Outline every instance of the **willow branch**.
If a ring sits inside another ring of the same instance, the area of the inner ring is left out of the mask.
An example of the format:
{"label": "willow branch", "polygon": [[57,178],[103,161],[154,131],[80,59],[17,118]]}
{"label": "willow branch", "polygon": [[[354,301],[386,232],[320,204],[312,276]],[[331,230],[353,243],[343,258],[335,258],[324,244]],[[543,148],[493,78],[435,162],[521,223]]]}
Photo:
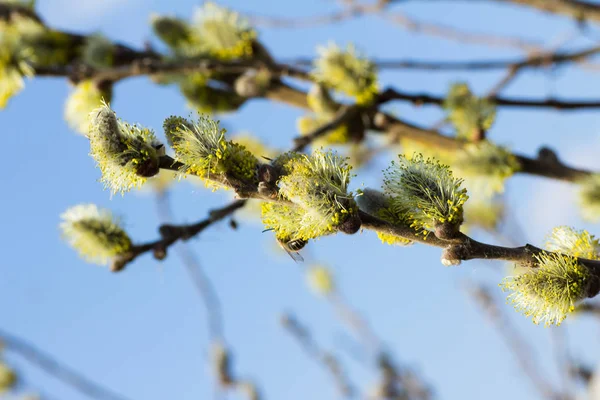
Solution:
{"label": "willow branch", "polygon": [[543,52],[543,47],[542,43],[515,37],[507,37],[484,33],[467,32],[451,26],[417,20],[402,13],[398,12],[383,14],[380,15],[389,21],[401,26],[408,31],[448,40],[471,44],[502,48],[515,48],[530,53]]}
{"label": "willow branch", "polygon": [[350,382],[348,377],[344,374],[339,361],[333,354],[320,348],[314,340],[306,328],[302,326],[294,316],[290,314],[286,314],[281,319],[281,324],[286,330],[298,343],[302,348],[306,354],[322,365],[328,370],[338,389],[341,395],[348,397],[352,397],[355,392],[354,385]]}
{"label": "willow branch", "polygon": [[253,381],[238,377],[233,371],[233,362],[231,353],[227,348],[216,343],[212,351],[216,354],[213,354],[213,366],[218,382],[222,388],[235,390],[245,395],[248,400],[260,400],[263,398],[257,385]]}
{"label": "willow branch", "polygon": [[595,316],[600,317],[600,305],[593,303],[583,303],[578,306],[576,310],[578,311],[576,312],[588,313]]}
{"label": "willow branch", "polygon": [[[139,52],[139,58],[134,57],[130,64],[95,72],[94,79],[105,80],[120,80],[129,77],[155,73],[187,73],[196,71],[229,72],[243,73],[249,69],[266,68],[274,76],[287,76],[311,82],[311,76],[306,72],[285,64],[266,64],[253,61],[241,61],[227,62],[211,60],[204,60],[176,62],[158,60],[149,56],[141,57],[148,52]],[[370,126],[363,127],[396,137],[407,138],[424,144],[451,149],[458,149],[464,146],[464,142],[441,134],[437,131],[423,128],[378,111],[379,122],[374,118]],[[544,157],[532,158],[516,154],[517,159],[521,165],[520,172],[550,178],[574,182],[591,174],[593,172],[570,167],[560,162],[556,156],[552,158]],[[302,150],[315,139],[341,124],[353,121],[352,125],[364,125],[359,107],[347,107],[328,123],[303,138],[296,138],[297,149]],[[307,93],[275,79],[265,93],[264,97],[308,110]],[[541,65],[545,62],[562,62],[568,60],[579,60],[598,51],[600,47],[593,47],[578,53],[566,54],[557,53],[530,57],[520,62],[519,66]],[[549,107],[573,108],[579,104],[567,102],[557,102],[552,99],[540,102]],[[520,100],[491,97],[492,101],[499,103],[518,103]],[[380,103],[385,101],[390,92],[386,91],[380,95]],[[582,106],[600,105],[587,102]],[[180,165],[174,164],[171,169],[179,169]],[[441,104],[442,99],[436,99],[437,104]],[[355,131],[365,131],[359,127]],[[416,99],[417,103],[424,99]],[[135,52],[130,48],[128,52]],[[414,97],[409,101],[415,101]]]}
{"label": "willow branch", "polygon": [[589,1],[569,0],[493,0],[499,2],[510,3],[527,6],[533,8],[543,11],[553,13],[570,17],[577,20],[600,22],[600,5]]}
{"label": "willow branch", "polygon": [[[284,64],[269,64],[244,61],[226,62],[210,60],[175,62],[158,60],[149,56],[145,58],[135,58],[130,64],[99,71],[89,69],[77,70],[72,66],[38,69],[37,74],[49,76],[66,76],[76,80],[84,76],[89,76],[100,81],[117,81],[130,77],[150,74],[204,72],[232,72],[241,73],[249,69],[266,68],[275,76],[287,76],[310,81],[310,75],[306,72]],[[365,128],[386,132],[392,136],[408,138],[422,143],[445,146],[447,148],[460,148],[464,143],[442,135],[438,131],[424,129],[381,112],[375,115],[383,116],[382,123],[375,122]],[[274,80],[268,88],[263,96],[272,100],[286,103],[292,106],[308,109],[306,93],[278,80]],[[568,109],[583,107],[600,107],[600,102],[562,102],[550,99],[543,101],[528,101],[492,97],[492,100],[500,104],[509,105],[541,106]],[[562,179],[583,175],[578,172],[553,169],[553,173],[548,173],[545,167],[526,157],[518,157],[524,166],[523,171],[550,177],[556,176]],[[443,99],[427,95],[409,95],[390,89],[380,95],[379,104],[394,99],[406,100],[416,103],[430,102],[439,105],[443,104]],[[311,141],[325,133],[329,129],[343,123],[348,115],[332,121],[306,137],[296,139],[299,150],[305,148]],[[564,59],[568,56],[555,55],[554,60]],[[534,64],[542,60],[534,58],[529,58]],[[589,49],[587,54],[594,49]]]}
{"label": "willow branch", "polygon": [[480,44],[493,47],[516,48],[530,53],[542,51],[542,43],[511,37],[505,37],[491,34],[466,32],[454,27],[420,21],[398,12],[392,13],[384,13],[387,7],[396,1],[390,0],[378,0],[373,3],[363,4],[354,2],[342,9],[328,14],[298,18],[282,18],[262,16],[254,16],[250,17],[251,22],[257,26],[276,28],[307,28],[335,23],[357,18],[370,14],[376,14],[394,23],[411,32],[464,43]]}
{"label": "willow branch", "polygon": [[[444,249],[442,260],[465,260],[479,259],[512,261],[527,267],[537,267],[536,256],[546,251],[529,244],[519,247],[507,247],[488,244],[477,241],[460,232],[456,232],[452,237],[439,238],[432,233],[426,237],[417,234],[413,228],[400,224],[393,224],[359,209],[358,214],[362,228],[401,237],[413,241]],[[161,259],[166,255],[166,247],[180,239],[188,239],[218,220],[222,219],[244,205],[244,200],[238,200],[223,208],[211,212],[211,217],[196,224],[180,226],[163,226],[160,230],[163,235],[163,239],[134,247],[130,252],[133,256],[124,255],[125,264],[142,253],[152,250],[156,258]],[[240,191],[240,187],[229,184],[240,197],[259,199],[265,201],[279,202],[290,204],[289,200],[266,195],[258,191],[260,184],[246,184]],[[600,277],[600,261],[578,258],[579,262],[589,268],[592,274]],[[228,181],[224,180],[220,183],[227,185]],[[115,264],[121,265],[118,259]],[[269,182],[260,182],[269,185]],[[168,161],[167,165],[173,163]]]}
{"label": "willow branch", "polygon": [[[380,70],[395,69],[424,70],[444,72],[466,70],[475,72],[514,68],[522,69],[529,68],[540,68],[565,64],[580,62],[594,56],[600,52],[600,46],[595,46],[579,51],[545,53],[519,59],[507,60],[478,60],[456,61],[447,61],[403,60],[382,60],[374,59],[373,61]],[[282,61],[286,64],[305,67],[313,66],[314,60],[310,58],[296,58]]]}
{"label": "willow branch", "polygon": [[[415,234],[411,227],[393,224],[380,219],[361,210],[359,214],[362,224],[362,228],[393,235],[424,244],[445,249],[441,257],[463,261],[476,259],[509,261],[517,263],[525,267],[537,267],[536,257],[540,254],[549,252],[530,244],[518,247],[505,247],[480,242],[462,233],[458,233],[456,237],[450,240],[441,239],[432,234],[425,238]],[[578,258],[579,262],[589,268],[594,275],[600,277],[600,261]]]}
{"label": "willow branch", "polygon": [[[340,292],[335,287],[333,292],[327,295],[327,300],[331,303],[342,322],[346,324],[361,340],[364,344],[370,350],[370,354],[374,359],[381,372],[381,380],[378,386],[378,394],[383,398],[406,398],[410,400],[428,400],[432,397],[427,384],[413,371],[406,367],[399,366],[392,362],[392,355],[383,348],[381,341],[373,330],[368,321],[347,303]],[[404,393],[406,397],[393,397],[400,392]]]}
{"label": "willow branch", "polygon": [[[45,67],[33,67],[37,76],[52,77],[66,77],[75,83],[85,79],[92,79],[98,82],[117,82],[127,78],[149,75],[205,73],[228,73],[241,74],[252,69],[267,69],[266,63],[255,61],[223,61],[211,59],[178,61],[162,60],[157,58],[140,55],[140,57],[133,60],[130,63],[100,70],[83,65],[60,65]],[[278,76],[285,76],[305,80],[309,79],[307,72],[288,65],[268,65],[269,71]]]}
{"label": "willow branch", "polygon": [[326,25],[360,17],[368,14],[377,13],[383,10],[390,2],[387,0],[378,0],[370,4],[352,3],[342,9],[328,14],[296,18],[287,18],[263,16],[251,16],[250,20],[253,25],[274,28],[309,28],[317,26]]}
{"label": "willow branch", "polygon": [[103,386],[82,375],[77,369],[69,367],[25,340],[1,330],[0,331],[0,343],[6,350],[18,354],[30,362],[61,381],[67,384],[82,394],[92,399],[109,400],[127,400],[126,397],[113,391],[113,390]]}
{"label": "willow branch", "polygon": [[197,235],[211,225],[224,219],[245,205],[246,200],[237,200],[224,207],[210,211],[208,217],[196,223],[187,225],[176,225],[164,224],[159,227],[161,238],[151,242],[135,245],[127,252],[120,255],[114,260],[111,266],[111,271],[116,272],[123,270],[128,264],[144,253],[152,252],[155,259],[161,260],[166,257],[168,248],[176,242],[180,240],[185,241]]}
{"label": "willow branch", "polygon": [[530,381],[541,396],[551,400],[557,400],[563,398],[541,374],[538,366],[534,364],[531,350],[524,339],[514,328],[506,316],[503,315],[494,298],[486,288],[474,285],[467,287],[468,292],[472,297],[483,309],[486,315],[491,321],[513,355],[524,374]]}
{"label": "willow branch", "polygon": [[[389,135],[392,141],[398,141],[402,139],[407,139],[436,148],[443,149],[447,151],[454,151],[462,149],[468,142],[452,137],[446,136],[437,131],[418,126],[384,113],[378,112],[373,119],[373,126],[374,130],[384,134]],[[544,147],[540,149],[537,158],[532,158],[524,155],[514,154],[520,165],[517,173],[521,173],[570,182],[577,182],[583,178],[591,176],[594,172],[588,170],[578,169],[567,165],[560,161],[557,155],[550,149]]]}
{"label": "willow branch", "polygon": [[376,393],[370,399],[377,399],[386,400],[390,399],[407,400],[429,400],[433,398],[431,391],[412,371],[400,368],[396,365],[388,354],[384,352],[379,355],[377,362],[377,366],[381,374],[381,379],[377,387]]}
{"label": "willow branch", "polygon": [[[207,325],[209,336],[212,342],[220,341],[224,340],[224,325],[220,299],[214,286],[204,270],[190,249],[186,246],[180,246],[177,252],[188,274],[203,302],[207,317]],[[167,223],[174,220],[167,191],[158,194],[157,201],[158,209],[164,223]]]}
{"label": "willow branch", "polygon": [[293,151],[297,152],[301,152],[315,140],[342,125],[350,123],[353,119],[360,115],[361,106],[343,106],[338,111],[334,117],[328,122],[315,129],[315,130],[304,136],[299,136],[294,139],[294,145]]}
{"label": "willow branch", "polygon": [[[600,100],[561,100],[552,98],[542,99],[507,98],[498,96],[492,96],[487,98],[497,106],[529,108],[549,108],[563,111],[570,110],[593,109],[600,108]],[[401,101],[407,101],[417,105],[421,105],[425,104],[442,106],[445,101],[445,97],[426,94],[425,93],[417,94],[405,92],[393,88],[389,88],[380,94],[379,99],[380,103],[396,100]]]}

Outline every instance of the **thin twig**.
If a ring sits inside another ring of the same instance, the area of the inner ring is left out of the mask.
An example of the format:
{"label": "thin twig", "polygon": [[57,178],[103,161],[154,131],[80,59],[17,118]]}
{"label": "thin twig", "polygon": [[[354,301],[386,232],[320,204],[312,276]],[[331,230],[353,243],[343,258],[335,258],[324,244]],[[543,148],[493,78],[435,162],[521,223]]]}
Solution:
{"label": "thin twig", "polygon": [[[588,109],[595,109],[600,108],[600,100],[562,100],[553,98],[539,99],[513,98],[509,98],[497,96],[487,98],[497,106],[541,109],[548,108],[562,111],[566,111]],[[393,88],[389,88],[380,94],[379,99],[379,104],[393,100],[407,101],[417,105],[422,105],[426,104],[442,106],[445,101],[445,97],[432,95],[424,93],[419,94],[404,92]]]}
{"label": "thin twig", "polygon": [[435,37],[446,40],[450,40],[465,43],[492,47],[507,48],[515,48],[530,53],[543,52],[543,47],[542,43],[530,40],[525,40],[521,38],[511,37],[505,37],[491,34],[476,32],[467,32],[451,26],[435,23],[420,21],[399,12],[393,12],[395,13],[379,14],[385,19],[401,26],[408,31]]}
{"label": "thin twig", "polygon": [[[380,70],[395,69],[422,70],[444,72],[451,71],[458,71],[465,70],[475,72],[483,72],[502,69],[513,68],[523,69],[530,68],[541,68],[579,62],[596,55],[600,52],[600,46],[595,46],[578,51],[557,51],[553,53],[546,52],[542,54],[538,54],[518,59],[496,60],[440,61],[433,61],[402,59],[398,60],[374,59],[372,60]],[[306,67],[310,67],[314,64],[314,60],[310,58],[295,58],[282,60],[283,64]]]}
{"label": "thin twig", "polygon": [[501,80],[494,85],[489,91],[485,97],[485,98],[490,99],[494,98],[496,96],[518,77],[519,73],[521,69],[517,67],[509,67],[506,72],[503,76]]}
{"label": "thin twig", "polygon": [[261,393],[258,387],[253,381],[237,377],[233,371],[233,358],[228,348],[221,344],[217,343],[213,343],[213,366],[214,372],[221,387],[225,389],[232,389],[244,394],[249,400],[261,400],[262,398]]}
{"label": "thin twig", "polygon": [[[220,299],[211,281],[196,258],[191,250],[185,245],[179,245],[176,250],[188,274],[203,302],[208,317],[207,322],[208,331],[211,342],[224,341],[224,326]],[[164,224],[173,221],[173,215],[170,204],[168,192],[164,191],[157,195],[157,201],[158,209]]]}
{"label": "thin twig", "polygon": [[577,20],[600,22],[600,4],[590,2],[592,1],[568,0],[493,0],[499,2],[512,3],[531,7],[543,11],[553,13],[570,17]]}
{"label": "thin twig", "polygon": [[540,370],[534,363],[532,352],[527,343],[515,329],[507,318],[502,313],[495,300],[489,290],[481,286],[470,285],[466,287],[467,291],[477,303],[481,306],[508,347],[513,354],[525,376],[530,380],[532,384],[542,397],[552,400],[556,400],[562,398],[547,380],[542,377]]}
{"label": "thin twig", "polygon": [[293,140],[295,145],[292,151],[301,152],[315,140],[342,125],[349,122],[351,120],[359,114],[359,107],[344,106],[340,108],[332,119],[328,122],[315,129],[315,130],[306,135],[297,137]]}
{"label": "thin twig", "polygon": [[398,367],[386,352],[381,352],[377,360],[377,366],[381,374],[381,380],[377,386],[374,394],[368,399],[393,400],[429,400],[433,397],[430,388],[425,385],[419,377],[415,375],[412,371]]}
{"label": "thin twig", "polygon": [[179,240],[187,240],[195,236],[211,225],[227,217],[246,204],[246,200],[237,200],[221,208],[210,211],[208,217],[196,223],[188,225],[172,225],[164,224],[160,226],[159,231],[162,237],[155,241],[132,246],[130,250],[116,258],[111,265],[111,271],[117,272],[122,270],[139,256],[147,252],[152,252],[155,258],[161,260],[165,258],[169,247]]}
{"label": "thin twig", "polygon": [[20,355],[30,362],[36,365],[49,374],[69,385],[82,394],[90,398],[106,400],[128,400],[126,397],[84,376],[76,369],[68,366],[64,364],[27,341],[2,330],[0,330],[0,344],[4,347],[6,351],[10,351]]}
{"label": "thin twig", "polygon": [[392,5],[393,1],[380,0],[370,4],[352,3],[346,7],[328,14],[298,18],[284,18],[261,16],[251,16],[250,21],[257,26],[276,28],[307,28],[335,23],[357,18],[370,14],[376,14],[402,27],[408,31],[412,32],[465,43],[479,44],[493,47],[516,48],[528,52],[538,52],[542,50],[542,44],[537,42],[524,40],[519,38],[505,37],[490,34],[465,32],[453,27],[420,21],[397,12],[393,13],[383,13],[388,5]]}
{"label": "thin twig", "polygon": [[289,18],[262,16],[249,16],[250,21],[253,25],[272,28],[291,28],[295,29],[302,28],[309,28],[317,26],[330,24],[360,17],[369,14],[380,12],[387,6],[389,2],[384,0],[377,0],[376,2],[369,4],[352,3],[341,9],[328,14],[314,16]]}
{"label": "thin twig", "polygon": [[381,344],[379,339],[366,320],[355,310],[347,303],[339,292],[336,291],[327,297],[342,321],[348,325],[358,336],[361,339],[365,346],[369,348],[371,355],[378,355],[381,351]]}
{"label": "thin twig", "polygon": [[552,329],[550,332],[552,349],[561,382],[560,392],[564,393],[563,399],[572,399],[576,398],[573,394],[574,390],[571,379],[571,366],[567,336],[567,330],[563,328],[564,329]]}
{"label": "thin twig", "polygon": [[290,314],[286,314],[281,319],[281,324],[286,330],[300,345],[305,352],[317,362],[323,365],[329,372],[334,381],[336,386],[341,394],[346,397],[352,397],[356,391],[353,384],[349,380],[342,370],[339,360],[331,353],[321,349],[312,337],[306,328],[302,326],[294,316]]}

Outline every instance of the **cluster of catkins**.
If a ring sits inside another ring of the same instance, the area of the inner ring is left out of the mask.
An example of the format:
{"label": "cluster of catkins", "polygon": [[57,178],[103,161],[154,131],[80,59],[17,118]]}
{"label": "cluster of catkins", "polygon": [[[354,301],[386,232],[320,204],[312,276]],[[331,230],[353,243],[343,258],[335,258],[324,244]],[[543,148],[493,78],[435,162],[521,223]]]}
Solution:
{"label": "cluster of catkins", "polygon": [[[407,245],[432,235],[449,240],[460,230],[468,210],[464,177],[469,188],[476,186],[483,175],[489,199],[503,190],[505,180],[520,167],[510,151],[486,141],[469,144],[450,161],[439,155],[443,162],[407,151],[385,171],[383,190],[350,190],[351,167],[345,158],[332,151],[316,150],[310,155],[290,152],[270,157],[269,162],[240,143],[227,139],[218,122],[202,115],[195,121],[172,116],[164,122],[165,136],[174,153],[174,158],[166,156],[166,148],[150,129],[119,120],[107,104],[112,95],[111,82],[79,81],[66,102],[65,118],[73,129],[86,135],[90,142],[90,153],[102,173],[101,180],[113,195],[140,188],[163,169],[177,170],[175,176],[194,175],[204,180],[209,188],[231,188],[241,197],[255,197],[262,200],[262,219],[264,224],[289,251],[296,252],[310,240],[338,232],[355,233],[361,228],[361,211],[390,223],[414,229],[414,236],[404,237],[385,231],[377,232],[382,242],[393,245]],[[0,109],[24,87],[24,79],[33,75],[38,67],[84,64],[96,70],[119,66],[115,54],[122,49],[101,35],[79,36],[51,29],[40,19],[27,2],[1,3],[0,24]],[[557,227],[545,252],[537,255],[536,267],[523,274],[505,279],[502,287],[513,292],[509,298],[536,322],[559,324],[581,299],[595,294],[597,286],[595,274],[579,258],[597,259],[597,240],[587,233]],[[162,16],[152,17],[153,31],[169,48],[165,61],[216,60],[258,60],[269,63],[270,57],[257,38],[257,32],[237,13],[206,1],[190,21]],[[334,44],[320,48],[311,75],[315,84],[307,98],[312,114],[300,118],[298,125],[301,132],[307,134],[333,117],[340,109],[331,92],[351,98],[357,105],[368,107],[377,98],[378,84],[376,65],[350,45],[343,49]],[[104,264],[133,251],[135,246],[118,218],[92,204],[74,206],[63,214],[61,228],[66,239],[88,260]],[[231,78],[227,74],[205,73],[153,76],[154,82],[177,84],[192,107],[203,112],[236,111],[248,97],[259,95],[270,83],[273,77],[254,71],[251,81],[260,86],[251,96],[238,84],[246,76]],[[459,138],[469,140],[491,127],[495,117],[495,107],[487,100],[474,96],[465,84],[457,84],[451,88],[445,106]],[[587,218],[594,219],[600,217],[600,178],[593,176],[582,182],[581,203]],[[365,131],[353,132],[348,122],[322,136],[321,144],[342,144],[362,139]]]}
{"label": "cluster of catkins", "polygon": [[[141,186],[162,168],[175,169],[179,176],[197,175],[212,189],[229,188],[241,196],[262,199],[262,218],[266,229],[274,231],[277,240],[291,252],[297,252],[310,240],[338,232],[355,233],[361,228],[360,212],[367,213],[391,224],[412,228],[415,234],[410,238],[383,232],[378,233],[384,244],[407,245],[416,240],[426,240],[430,234],[451,241],[463,222],[463,206],[468,198],[462,179],[453,177],[449,167],[417,154],[411,157],[401,155],[384,173],[383,191],[367,189],[354,193],[349,190],[351,169],[344,158],[331,151],[316,150],[310,155],[292,152],[283,153],[263,163],[243,145],[227,139],[218,122],[201,115],[196,122],[180,117],[168,117],[164,123],[165,135],[174,152],[174,159],[165,155],[165,146],[158,141],[150,129],[120,121],[109,106],[105,105],[91,112],[89,135],[91,154],[102,173],[102,180],[111,193],[124,192]],[[505,279],[501,286],[512,293],[508,296],[517,309],[532,317],[535,323],[560,324],[578,302],[597,293],[599,287],[596,275],[581,259],[598,260],[599,241],[585,231],[577,232],[570,228],[561,227],[554,230],[548,241],[545,251],[535,256],[536,266],[519,275]],[[130,251],[134,245],[117,218],[93,205],[79,205],[68,210],[63,216],[62,230],[68,241],[88,260],[104,264]]]}

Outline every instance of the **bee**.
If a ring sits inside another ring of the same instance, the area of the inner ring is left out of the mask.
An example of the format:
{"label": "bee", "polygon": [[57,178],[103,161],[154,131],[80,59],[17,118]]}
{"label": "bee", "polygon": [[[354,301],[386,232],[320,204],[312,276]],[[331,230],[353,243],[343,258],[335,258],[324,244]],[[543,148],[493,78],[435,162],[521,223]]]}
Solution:
{"label": "bee", "polygon": [[[298,252],[305,247],[308,241],[303,239],[298,239],[280,238],[276,236],[276,240],[279,245],[285,252],[289,254],[292,259],[297,262],[303,262],[304,258]],[[270,228],[263,231],[263,233],[268,231],[272,231],[274,229]]]}
{"label": "bee", "polygon": [[[136,175],[143,177],[152,177],[160,172],[160,163],[158,159],[149,158],[137,166],[136,171]],[[158,157],[165,155],[165,148],[163,144],[157,142],[153,142],[152,146],[157,152]],[[129,161],[125,158],[123,165],[124,165]]]}
{"label": "bee", "polygon": [[158,164],[157,160],[152,159],[148,159],[137,166],[136,171],[136,175],[143,177],[152,177],[156,175],[160,170],[159,164]]}
{"label": "bee", "polygon": [[296,239],[287,241],[277,238],[278,243],[282,249],[286,251],[294,261],[298,262],[302,262],[304,261],[303,257],[298,252],[307,245],[307,241],[302,239]]}

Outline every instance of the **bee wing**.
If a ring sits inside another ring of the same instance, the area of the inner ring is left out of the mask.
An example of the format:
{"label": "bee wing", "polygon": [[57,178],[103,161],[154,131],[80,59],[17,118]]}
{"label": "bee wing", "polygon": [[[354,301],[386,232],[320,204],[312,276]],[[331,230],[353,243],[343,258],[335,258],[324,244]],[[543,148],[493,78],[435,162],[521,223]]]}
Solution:
{"label": "bee wing", "polygon": [[291,251],[287,249],[284,249],[290,256],[295,262],[304,262],[304,258],[297,252]]}

